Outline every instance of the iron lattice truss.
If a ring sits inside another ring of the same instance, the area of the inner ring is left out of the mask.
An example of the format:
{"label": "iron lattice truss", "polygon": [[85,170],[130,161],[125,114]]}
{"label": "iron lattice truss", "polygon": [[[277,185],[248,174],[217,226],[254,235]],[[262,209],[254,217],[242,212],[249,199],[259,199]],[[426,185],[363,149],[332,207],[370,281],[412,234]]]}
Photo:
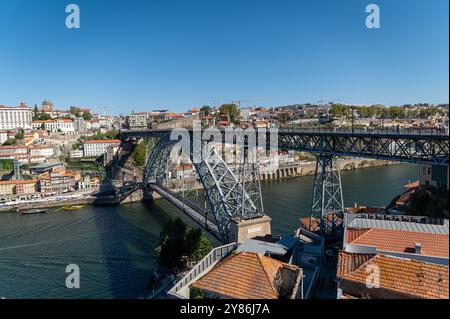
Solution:
{"label": "iron lattice truss", "polygon": [[261,190],[259,174],[259,166],[257,162],[249,161],[245,156],[239,166],[239,180],[243,188],[250,198],[252,203],[256,206],[257,211],[262,212],[264,211],[262,195],[261,194]]}
{"label": "iron lattice truss", "polygon": [[154,145],[151,153],[149,157],[145,166],[143,178],[143,184],[144,186],[151,181],[155,183],[160,184],[164,180],[166,173],[167,162],[169,158],[171,152],[173,148],[178,142],[174,140],[170,140],[170,133],[161,137],[158,142]]}
{"label": "iron lattice truss", "polygon": [[[277,134],[274,135],[278,137],[278,148],[282,150],[294,150],[319,154],[360,157],[416,163],[425,164],[448,165],[449,149],[449,135],[402,133],[371,133],[357,132],[353,133],[345,132],[321,131],[313,131],[293,129],[279,129]],[[163,135],[171,131],[146,130],[141,131],[136,131],[124,132],[119,135],[122,140],[129,138],[153,137]],[[269,142],[273,138],[267,130],[266,135],[267,145],[260,145],[258,146],[269,148]],[[257,130],[256,135],[261,134]]]}
{"label": "iron lattice truss", "polygon": [[[229,242],[229,237],[231,221],[236,220],[249,219],[263,215],[262,206],[262,199],[259,184],[259,180],[247,189],[252,189],[252,193],[247,193],[246,183],[238,178],[218,153],[212,143],[203,142],[201,162],[197,163],[193,163],[204,189],[208,207],[211,211],[223,242]],[[179,142],[170,140],[170,134],[166,134],[161,137],[159,141],[154,147],[145,167],[143,183],[144,188],[149,183],[161,184],[165,177],[165,173],[169,156],[173,148]],[[257,172],[248,175],[258,175]]]}
{"label": "iron lattice truss", "polygon": [[311,210],[311,226],[313,219],[320,219],[320,230],[321,236],[325,236],[335,232],[338,226],[342,224],[344,208],[342,188],[338,160],[337,158],[329,155],[318,155],[316,162],[315,176],[313,188],[313,194]]}
{"label": "iron lattice truss", "polygon": [[323,133],[299,133],[280,130],[278,137],[278,145],[281,150],[295,150],[316,153],[324,155],[334,155],[372,158],[378,159],[427,164],[448,165],[449,143],[448,136],[424,135],[378,134],[367,134]]}

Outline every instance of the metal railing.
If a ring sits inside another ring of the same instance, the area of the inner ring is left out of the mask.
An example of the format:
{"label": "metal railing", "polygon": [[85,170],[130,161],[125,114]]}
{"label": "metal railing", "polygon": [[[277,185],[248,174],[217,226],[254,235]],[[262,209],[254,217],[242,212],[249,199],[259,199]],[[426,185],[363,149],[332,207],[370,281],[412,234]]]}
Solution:
{"label": "metal railing", "polygon": [[168,291],[168,295],[181,299],[185,299],[189,298],[189,294],[182,295],[180,292],[181,289],[186,288],[201,274],[206,270],[215,265],[219,261],[237,248],[239,244],[235,242],[212,249],[202,260],[198,263],[180,280]]}
{"label": "metal railing", "polygon": [[[275,129],[277,129],[279,133],[287,133],[291,132],[296,133],[309,133],[313,134],[316,133],[357,134],[378,135],[382,134],[397,135],[404,135],[445,136],[449,136],[449,128],[443,127],[445,128],[399,128],[395,127],[375,128],[360,129],[347,127],[343,128],[313,127],[280,127]],[[143,130],[122,130],[120,134],[130,134],[135,135],[135,134],[152,132],[157,133],[171,132],[171,129],[167,129],[153,130],[145,129]]]}
{"label": "metal railing", "polygon": [[375,135],[389,134],[390,135],[413,135],[436,136],[449,136],[449,129],[425,128],[387,128],[379,129],[381,128],[373,129],[370,128],[366,129],[336,128],[323,128],[305,127],[303,128],[278,128],[279,133],[299,133],[312,134],[319,133],[342,134]]}

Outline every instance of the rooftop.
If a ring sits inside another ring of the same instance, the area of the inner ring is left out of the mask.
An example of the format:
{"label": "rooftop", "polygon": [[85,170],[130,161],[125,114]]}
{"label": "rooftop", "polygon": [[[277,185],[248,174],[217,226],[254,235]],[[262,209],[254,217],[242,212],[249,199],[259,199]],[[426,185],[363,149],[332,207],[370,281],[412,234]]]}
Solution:
{"label": "rooftop", "polygon": [[[432,224],[428,223],[424,223],[409,221],[404,221],[381,219],[373,219],[356,217],[347,224],[347,228],[372,228],[387,229],[396,230],[411,231],[428,233],[435,234],[449,234],[449,219],[444,220],[443,225]],[[403,218],[406,216],[389,216],[395,218]]]}
{"label": "rooftop", "polygon": [[38,181],[36,180],[10,180],[6,181],[0,181],[0,185],[17,185],[30,184],[34,184]]}
{"label": "rooftop", "polygon": [[87,140],[83,143],[85,144],[89,144],[106,143],[121,143],[121,141],[117,139],[113,139],[111,140]]}
{"label": "rooftop", "polygon": [[341,278],[366,285],[367,276],[375,266],[379,268],[379,282],[380,288],[389,290],[395,293],[405,294],[417,298],[428,298],[432,299],[441,298],[449,298],[449,270],[448,266],[438,265],[416,260],[380,255],[358,254],[352,254],[344,252],[339,253],[338,271],[337,276]]}
{"label": "rooftop", "polygon": [[398,230],[392,230],[372,228],[370,229],[346,229],[346,242],[350,244],[356,245],[375,246],[379,251],[409,253],[415,253],[415,243],[421,243],[421,255],[443,257],[449,258],[449,236],[442,234],[436,234]]}
{"label": "rooftop", "polygon": [[278,261],[274,259],[260,255],[261,254],[250,252],[241,252],[232,255],[220,262],[210,271],[193,284],[193,287],[199,288],[225,296],[241,299],[276,299],[280,297],[280,287],[277,286],[276,280],[278,272],[283,269],[294,271],[301,271],[298,267]]}

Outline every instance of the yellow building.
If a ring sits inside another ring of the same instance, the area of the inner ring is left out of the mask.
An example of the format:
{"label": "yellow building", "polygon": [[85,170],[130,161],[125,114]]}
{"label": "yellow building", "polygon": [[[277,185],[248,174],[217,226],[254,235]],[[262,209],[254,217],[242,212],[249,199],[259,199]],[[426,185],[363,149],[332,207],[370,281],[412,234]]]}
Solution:
{"label": "yellow building", "polygon": [[16,180],[12,180],[8,181],[0,181],[0,196],[6,195],[10,195],[31,194],[36,192],[36,190],[37,180],[22,180],[14,181]]}

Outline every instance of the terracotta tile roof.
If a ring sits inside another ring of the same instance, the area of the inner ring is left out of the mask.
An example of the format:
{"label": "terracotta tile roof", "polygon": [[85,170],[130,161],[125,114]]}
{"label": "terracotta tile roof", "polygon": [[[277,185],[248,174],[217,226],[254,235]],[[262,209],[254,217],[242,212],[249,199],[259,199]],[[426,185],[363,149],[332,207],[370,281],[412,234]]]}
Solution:
{"label": "terracotta tile roof", "polygon": [[39,123],[37,124],[46,123],[52,123],[55,121],[53,120],[35,120],[31,122],[34,123]]}
{"label": "terracotta tile roof", "polygon": [[18,185],[29,184],[33,184],[37,183],[37,180],[33,179],[34,180],[14,180],[4,181],[0,181],[0,185]]}
{"label": "terracotta tile roof", "polygon": [[344,251],[340,251],[338,255],[338,260],[337,271],[336,275],[340,277],[353,271],[369,260],[375,256],[375,254],[363,254],[349,253]]}
{"label": "terracotta tile roof", "polygon": [[449,270],[448,266],[433,264],[420,261],[382,255],[376,255],[358,267],[354,270],[344,274],[340,275],[341,279],[347,279],[355,282],[366,283],[367,276],[369,272],[367,267],[377,266],[380,272],[379,274],[380,281],[379,283],[381,288],[419,298],[449,298]]}
{"label": "terracotta tile roof", "polygon": [[0,150],[5,149],[27,149],[30,147],[26,146],[20,146],[12,145],[8,145],[6,146],[2,146],[1,145]]}
{"label": "terracotta tile roof", "polygon": [[304,218],[300,218],[300,226],[305,229],[314,232],[320,232],[320,220],[315,218],[311,219],[310,217],[302,217]]}
{"label": "terracotta tile roof", "polygon": [[115,140],[88,140],[84,142],[84,144],[88,144],[105,143],[120,143],[121,141],[117,139],[113,139]]}
{"label": "terracotta tile roof", "polygon": [[281,262],[255,253],[246,252],[242,252],[237,254],[232,255],[223,261],[219,263],[209,272],[193,284],[194,287],[210,291],[233,298],[244,299],[278,299],[278,292],[274,285],[275,278],[279,269],[286,267],[294,269],[298,269],[298,267]]}
{"label": "terracotta tile roof", "polygon": [[350,243],[364,234],[371,229],[369,228],[350,228],[346,229],[346,243]]}
{"label": "terracotta tile roof", "polygon": [[[300,226],[303,228],[312,232],[320,232],[320,219],[318,218],[302,217],[304,218],[300,218]],[[326,216],[325,214],[325,219],[331,222],[333,219],[333,214],[327,214]],[[343,219],[336,215],[335,214],[334,219],[336,223],[340,223]]]}
{"label": "terracotta tile roof", "polygon": [[444,257],[449,257],[449,236],[444,234],[437,234],[418,232],[372,228],[364,232],[361,232],[361,236],[356,236],[357,232],[356,229],[346,229],[347,236],[351,237],[351,241],[348,240],[347,243],[358,245],[374,246],[381,251],[409,253],[415,253],[415,243],[421,243],[421,255]]}

